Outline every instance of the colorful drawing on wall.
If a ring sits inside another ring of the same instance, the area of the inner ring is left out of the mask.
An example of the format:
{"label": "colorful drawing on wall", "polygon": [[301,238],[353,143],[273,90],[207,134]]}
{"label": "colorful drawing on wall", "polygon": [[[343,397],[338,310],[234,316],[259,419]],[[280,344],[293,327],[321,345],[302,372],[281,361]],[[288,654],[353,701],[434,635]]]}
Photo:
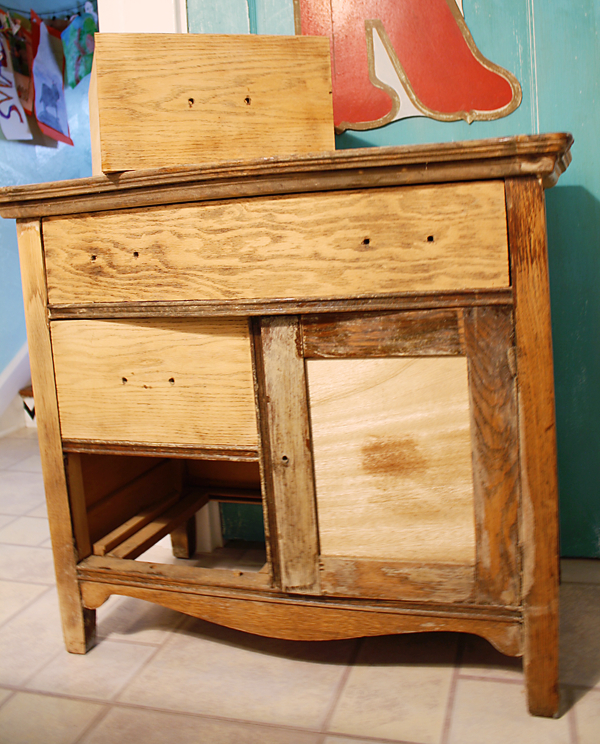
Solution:
{"label": "colorful drawing on wall", "polygon": [[373,129],[403,118],[423,116],[443,121],[497,119],[512,113],[520,104],[522,96],[521,86],[513,74],[486,59],[478,49],[467,27],[457,0],[295,0],[296,32],[308,35],[325,35],[331,38],[334,116],[336,131]]}
{"label": "colorful drawing on wall", "polygon": [[0,33],[0,127],[4,136],[8,140],[28,140],[33,138],[29,127],[25,113],[19,99],[14,76],[9,44],[4,34]]}
{"label": "colorful drawing on wall", "polygon": [[32,11],[32,31],[34,52],[33,73],[35,93],[35,115],[41,131],[48,136],[58,141],[73,145],[69,132],[68,119],[63,84],[63,71],[64,59],[61,39],[59,33],[53,29],[49,29],[39,16]]}

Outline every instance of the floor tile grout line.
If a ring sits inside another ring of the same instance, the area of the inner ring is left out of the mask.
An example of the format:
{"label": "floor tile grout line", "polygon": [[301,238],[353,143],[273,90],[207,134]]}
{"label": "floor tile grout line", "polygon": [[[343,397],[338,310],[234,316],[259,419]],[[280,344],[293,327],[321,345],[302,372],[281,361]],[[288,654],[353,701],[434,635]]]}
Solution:
{"label": "floor tile grout line", "polygon": [[97,713],[80,734],[71,744],[78,744],[82,741],[101,723],[111,710],[111,705],[103,704],[101,710]]}
{"label": "floor tile grout line", "polygon": [[27,584],[35,586],[45,586],[47,590],[42,592],[30,600],[23,606],[14,613],[0,622],[0,629],[13,620],[22,612],[29,608],[33,604],[40,599],[54,587],[54,585],[38,584],[33,584],[30,582],[20,582],[2,579],[2,581],[7,581],[11,583]]}
{"label": "floor tile grout line", "polygon": [[50,583],[46,582],[34,581],[26,579],[16,579],[8,577],[0,577],[0,580],[10,583],[19,584],[26,584],[34,586],[43,586],[48,588],[48,589],[56,587],[56,582],[54,581]]}
{"label": "floor tile grout line", "polygon": [[355,646],[351,653],[343,673],[335,688],[328,708],[324,715],[322,724],[320,729],[324,734],[328,733],[329,726],[333,717],[335,711],[340,700],[352,669],[357,660],[365,640],[364,638],[360,638],[355,641]]}
{"label": "floor tile grout line", "polygon": [[3,689],[10,690],[11,694],[9,694],[5,700],[0,703],[0,712],[4,706],[12,699],[13,699],[17,691],[13,690],[2,685],[0,685]]}
{"label": "floor tile grout line", "polygon": [[440,744],[448,744],[454,708],[455,697],[459,679],[461,666],[463,661],[465,642],[465,638],[462,634],[458,639],[454,667],[447,700],[446,710],[444,718],[440,740]]}
{"label": "floor tile grout line", "polygon": [[465,680],[487,682],[497,682],[516,685],[524,685],[524,678],[516,679],[512,679],[499,676],[491,676],[462,673],[459,671],[458,675],[461,680]]}
{"label": "floor tile grout line", "polygon": [[576,713],[575,708],[572,698],[569,702],[571,703],[570,707],[566,714],[571,744],[579,744],[579,738],[578,734]]}

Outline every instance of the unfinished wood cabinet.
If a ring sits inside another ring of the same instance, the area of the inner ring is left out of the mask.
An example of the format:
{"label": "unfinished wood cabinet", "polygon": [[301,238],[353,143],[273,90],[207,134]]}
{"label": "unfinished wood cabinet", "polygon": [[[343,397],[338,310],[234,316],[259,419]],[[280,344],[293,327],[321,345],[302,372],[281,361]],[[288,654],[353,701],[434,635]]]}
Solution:
{"label": "unfinished wood cabinet", "polygon": [[[359,150],[208,166],[189,166],[1,190],[0,214],[17,218],[31,359],[44,474],[66,644],[70,651],[83,653],[94,641],[94,612],[112,593],[137,597],[248,632],[301,640],[446,630],[479,634],[505,654],[524,656],[530,711],[550,717],[558,711],[558,592],[557,491],[551,340],[543,188],[554,184],[569,162],[570,136],[558,134],[440,145]],[[210,527],[219,521],[218,503],[237,502],[263,511],[265,541],[225,565],[212,541]],[[156,543],[171,534],[174,555],[158,561]]]}

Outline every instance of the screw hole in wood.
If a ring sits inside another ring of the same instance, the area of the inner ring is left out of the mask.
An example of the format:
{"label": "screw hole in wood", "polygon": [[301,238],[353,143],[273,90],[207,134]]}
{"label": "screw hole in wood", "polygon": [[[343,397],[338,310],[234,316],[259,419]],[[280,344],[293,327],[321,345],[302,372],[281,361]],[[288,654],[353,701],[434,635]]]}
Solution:
{"label": "screw hole in wood", "polygon": [[172,386],[173,384],[174,386],[175,382],[174,378],[169,378],[169,382]]}
{"label": "screw hole in wood", "polygon": [[194,98],[189,98],[188,101],[189,108],[192,108],[195,102]]}
{"label": "screw hole in wood", "polygon": [[122,383],[125,384],[129,381],[128,380],[126,377],[122,377]]}
{"label": "screw hole in wood", "polygon": [[427,241],[430,242],[434,242],[434,237],[433,235],[430,235],[427,237]]}
{"label": "screw hole in wood", "polygon": [[284,465],[287,465],[289,463],[289,459],[287,455],[283,455],[282,457],[282,461]]}
{"label": "screw hole in wood", "polygon": [[96,261],[97,257],[96,255],[91,255],[91,261],[94,262]]}
{"label": "screw hole in wood", "polygon": [[245,104],[249,106],[251,103],[251,99],[248,95],[244,100]]}
{"label": "screw hole in wood", "polygon": [[133,254],[134,257],[137,258],[139,257],[139,253],[138,251],[134,251]]}

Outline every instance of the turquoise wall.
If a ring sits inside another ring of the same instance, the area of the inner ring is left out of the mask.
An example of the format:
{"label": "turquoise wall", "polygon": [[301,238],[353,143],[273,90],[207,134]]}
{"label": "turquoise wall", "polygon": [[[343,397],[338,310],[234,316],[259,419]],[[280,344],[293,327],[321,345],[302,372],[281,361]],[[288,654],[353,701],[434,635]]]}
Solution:
{"label": "turquoise wall", "polygon": [[[444,123],[422,118],[406,119],[369,132],[347,132],[337,137],[337,148],[427,143],[568,130],[574,134],[573,162],[554,189],[547,192],[547,205],[555,366],[562,542],[562,555],[600,557],[600,167],[598,160],[600,49],[598,34],[600,26],[600,0],[463,0],[466,23],[483,55],[514,73],[521,83],[524,98],[518,110],[508,117],[492,122]],[[287,0],[187,0],[190,32],[208,32],[218,6],[219,32],[293,33],[293,1]]]}

